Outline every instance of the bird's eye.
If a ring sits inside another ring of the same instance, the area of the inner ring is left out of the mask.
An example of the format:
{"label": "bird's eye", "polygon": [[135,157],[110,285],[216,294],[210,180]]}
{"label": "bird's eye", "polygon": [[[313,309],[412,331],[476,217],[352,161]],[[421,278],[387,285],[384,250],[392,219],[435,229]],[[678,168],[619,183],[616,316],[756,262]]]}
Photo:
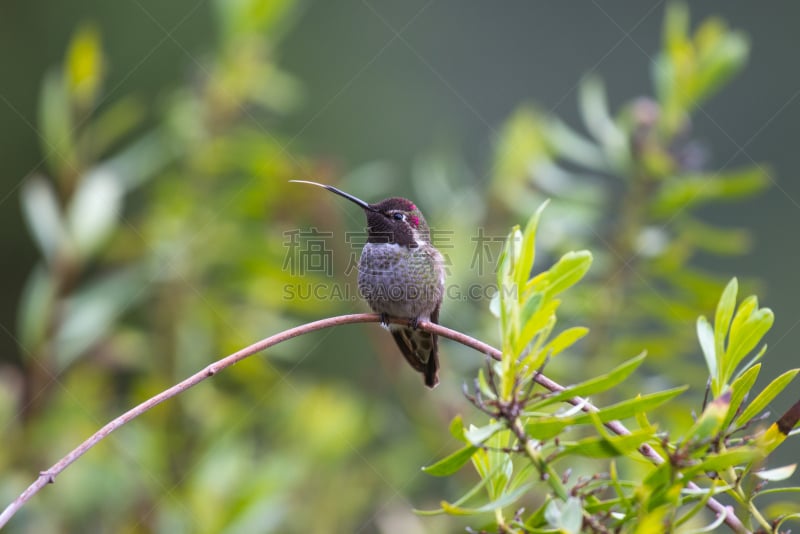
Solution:
{"label": "bird's eye", "polygon": [[400,221],[405,220],[405,215],[402,213],[401,213],[398,212],[393,214],[393,218],[396,220]]}

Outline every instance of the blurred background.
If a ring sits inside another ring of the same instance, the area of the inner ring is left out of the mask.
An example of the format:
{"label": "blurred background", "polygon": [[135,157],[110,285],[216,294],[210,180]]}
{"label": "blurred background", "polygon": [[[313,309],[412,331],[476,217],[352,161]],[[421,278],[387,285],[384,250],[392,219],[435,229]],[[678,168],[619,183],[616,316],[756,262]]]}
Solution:
{"label": "blurred background", "polygon": [[[295,178],[334,184],[370,202],[400,194],[419,204],[450,267],[441,323],[497,345],[497,328],[488,306],[497,255],[510,226],[524,222],[545,198],[551,198],[539,239],[541,268],[563,251],[586,246],[596,255],[592,275],[563,306],[562,321],[593,329],[577,350],[554,361],[547,371],[562,382],[578,382],[646,349],[650,355],[646,379],[627,387],[642,391],[690,382],[693,391],[661,415],[666,424],[683,429],[702,400],[706,377],[693,330],[698,314],[711,315],[722,286],[733,275],[776,314],[759,386],[796,364],[800,317],[794,289],[800,187],[794,172],[800,110],[800,71],[791,67],[800,40],[795,27],[800,7],[784,1],[767,10],[713,0],[667,16],[667,2],[567,4],[514,1],[497,8],[486,3],[437,1],[176,0],[170,3],[31,0],[0,5],[0,162],[0,230],[6,245],[0,311],[0,496],[4,506],[50,465],[110,419],[222,356],[280,330],[329,315],[367,311],[356,295],[354,261],[363,242],[363,216],[354,206],[321,190],[286,182]],[[433,509],[475,482],[466,476],[438,480],[418,470],[458,447],[446,429],[453,415],[477,416],[459,392],[483,362],[480,356],[450,342],[441,342],[442,384],[431,393],[402,359],[390,337],[375,325],[352,325],[307,335],[250,358],[120,429],[44,489],[13,519],[8,532],[310,532],[455,532],[474,522],[445,516],[417,517],[412,509]],[[776,418],[795,398],[780,398],[770,408]],[[795,458],[781,449],[776,466]]]}

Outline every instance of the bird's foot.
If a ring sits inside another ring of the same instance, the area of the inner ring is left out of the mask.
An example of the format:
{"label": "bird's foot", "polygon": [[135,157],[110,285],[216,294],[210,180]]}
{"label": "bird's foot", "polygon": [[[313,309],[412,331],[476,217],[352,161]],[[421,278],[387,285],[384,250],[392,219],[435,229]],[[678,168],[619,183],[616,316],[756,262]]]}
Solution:
{"label": "bird's foot", "polygon": [[388,328],[390,324],[389,315],[390,314],[384,313],[380,313],[380,323],[384,328]]}
{"label": "bird's foot", "polygon": [[414,317],[409,320],[409,325],[413,330],[417,330],[419,326],[419,317]]}

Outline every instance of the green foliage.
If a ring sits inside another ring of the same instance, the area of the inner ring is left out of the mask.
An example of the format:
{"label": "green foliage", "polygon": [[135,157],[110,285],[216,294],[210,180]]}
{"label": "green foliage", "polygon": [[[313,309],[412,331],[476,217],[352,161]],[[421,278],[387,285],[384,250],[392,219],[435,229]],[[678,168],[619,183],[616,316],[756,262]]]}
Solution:
{"label": "green foliage", "polygon": [[[687,8],[673,3],[666,12],[663,50],[653,63],[657,100],[639,98],[612,115],[602,83],[589,77],[580,87],[579,106],[589,138],[529,104],[510,117],[497,144],[492,192],[515,214],[529,213],[531,205],[542,204],[522,233],[517,227],[509,234],[498,272],[499,294],[492,309],[500,318],[503,360],[480,373],[469,399],[489,418],[487,423],[470,425],[471,435],[491,439],[467,440],[467,445],[432,467],[439,475],[451,474],[471,457],[480,481],[457,502],[459,513],[492,515],[493,524],[481,528],[503,532],[576,531],[666,531],[678,527],[700,528],[701,513],[710,499],[726,494],[746,528],[771,531],[782,517],[798,513],[796,505],[769,515],[756,502],[766,481],[789,478],[795,466],[761,469],[800,418],[800,403],[766,428],[756,427],[765,409],[792,382],[799,370],[786,371],[753,397],[749,395],[757,379],[766,347],[758,348],[774,317],[753,295],[737,303],[738,284],[699,269],[691,264],[697,254],[736,255],[748,250],[747,233],[702,222],[691,212],[705,203],[745,198],[764,188],[769,179],[761,166],[716,172],[705,171],[699,146],[691,138],[691,115],[744,65],[748,50],[747,40],[715,18],[706,21],[690,36]],[[698,352],[687,323],[711,307],[721,291],[713,326],[701,315],[697,322],[697,337],[708,371],[710,400],[690,427],[668,419],[654,423],[659,406],[669,403],[673,413],[693,401],[673,401],[682,391],[702,391],[702,381],[663,391],[641,391],[645,382],[628,380],[633,373],[643,374],[643,354],[607,371],[608,358],[647,348],[659,375],[685,381],[687,376],[701,378],[697,363],[682,356]],[[582,370],[590,377],[561,391],[538,391],[533,380],[542,369],[567,367],[572,381]],[[592,256],[569,249],[589,245],[594,250],[597,267],[563,304],[546,290],[548,285],[562,291],[586,275]],[[550,269],[537,274],[533,267],[537,235],[561,237],[543,241],[538,249],[558,258]],[[550,342],[559,308],[574,318],[585,318],[591,327],[573,326]],[[617,400],[592,409],[577,399],[588,394]],[[551,224],[540,219],[545,197],[553,197]],[[566,350],[570,358],[582,357],[580,365],[561,365],[553,358]],[[628,434],[608,431],[617,420],[631,421]],[[640,461],[644,450],[652,451],[651,465],[643,468]],[[527,496],[514,493],[524,483],[533,485]],[[571,345],[591,330],[586,343]],[[439,511],[453,512],[445,502]],[[781,489],[788,496],[797,488]]]}
{"label": "green foliage", "polygon": [[669,135],[679,132],[685,119],[685,112],[692,109],[712,94],[742,67],[748,56],[749,46],[747,39],[741,32],[730,31],[719,18],[711,18],[703,22],[693,34],[689,37],[689,13],[685,4],[675,3],[667,11],[665,19],[663,51],[654,62],[654,74],[656,89],[664,114],[660,127]]}
{"label": "green foliage", "polygon": [[[217,26],[191,77],[175,88],[163,88],[152,102],[105,91],[106,58],[100,26],[86,25],[75,31],[62,63],[44,77],[38,114],[47,171],[27,179],[21,191],[22,209],[42,259],[29,276],[20,305],[17,330],[24,358],[19,370],[0,365],[0,413],[5,442],[0,454],[0,497],[9,503],[35,475],[115,416],[220,357],[308,317],[345,311],[334,301],[286,297],[284,290],[298,275],[284,268],[286,233],[313,212],[285,182],[318,167],[314,161],[291,149],[274,124],[299,102],[298,83],[275,63],[274,47],[298,10],[295,1],[225,0],[214,2]],[[340,376],[299,368],[316,342],[309,338],[273,350],[268,361],[253,358],[110,436],[108,444],[92,450],[53,486],[39,495],[8,525],[9,532],[49,532],[107,530],[222,532],[358,530],[409,477],[401,465],[420,465],[436,445],[409,432],[396,436],[410,421],[396,415],[396,398],[373,402],[374,393],[343,385]],[[379,451],[364,462],[362,454],[379,441]],[[307,502],[319,503],[314,514],[307,514]],[[349,374],[359,363],[342,366]],[[312,282],[328,281],[323,272]],[[292,201],[301,209],[285,211]]]}
{"label": "green foliage", "polygon": [[[531,218],[523,233],[516,226],[508,236],[498,272],[498,312],[504,342],[502,360],[481,373],[469,400],[489,418],[485,424],[465,427],[460,416],[453,420],[450,431],[466,445],[423,470],[435,476],[451,476],[471,462],[480,481],[453,504],[443,501],[439,510],[426,512],[493,517],[493,528],[501,532],[663,531],[695,521],[710,499],[726,493],[739,505],[736,512],[747,528],[771,529],[771,520],[754,504],[766,481],[786,480],[794,471],[794,465],[765,470],[761,467],[800,418],[800,407],[769,427],[741,437],[743,431],[758,422],[765,407],[788,386],[800,369],[791,370],[777,377],[745,407],[746,393],[758,373],[763,350],[740,369],[735,380],[729,384],[743,358],[757,346],[773,321],[770,310],[758,308],[755,297],[748,297],[737,304],[736,279],[731,280],[719,301],[713,330],[702,316],[698,322],[698,336],[707,358],[712,398],[692,425],[669,437],[660,430],[664,425],[651,422],[661,407],[686,390],[688,386],[653,392],[643,392],[611,405],[596,407],[579,397],[611,390],[639,369],[645,355],[637,356],[609,372],[561,390],[539,387],[535,379],[557,353],[544,348],[556,325],[557,295],[585,275],[592,257],[585,253],[567,253],[549,269],[532,277],[536,233],[541,217],[541,207]],[[619,421],[630,421],[637,426],[626,432],[619,432]],[[646,447],[649,452],[650,467],[640,466]],[[568,348],[579,336],[569,335],[562,348]],[[561,406],[565,401],[575,406],[564,411]],[[532,506],[529,495],[539,495]],[[785,488],[787,495],[797,488]],[[626,466],[623,476],[618,466]]]}
{"label": "green foliage", "polygon": [[[528,104],[509,117],[498,142],[489,194],[464,186],[471,171],[453,152],[425,154],[413,165],[411,182],[421,202],[446,197],[462,209],[423,209],[438,228],[475,228],[496,205],[508,213],[491,213],[505,233],[508,218],[529,220],[509,234],[499,265],[489,333],[481,331],[485,301],[446,303],[447,321],[501,341],[503,360],[479,370],[469,399],[485,416],[454,418],[449,430],[457,444],[442,444],[441,424],[454,412],[455,397],[403,396],[397,372],[377,386],[363,376],[387,362],[365,328],[339,351],[333,337],[307,337],[240,364],[114,434],[33,501],[9,524],[10,531],[54,532],[130,528],[151,531],[246,532],[333,532],[367,530],[381,518],[410,510],[393,506],[398,494],[429,512],[430,531],[455,531],[466,523],[509,532],[695,529],[714,520],[701,515],[710,497],[727,497],[745,522],[762,529],[797,518],[796,488],[763,488],[792,476],[796,466],[767,466],[798,420],[798,404],[764,429],[764,412],[799,372],[787,371],[755,393],[772,314],[753,297],[738,301],[738,282],[695,267],[698,254],[730,258],[748,251],[748,233],[702,221],[695,210],[709,203],[748,198],[768,183],[763,167],[708,171],[691,130],[691,115],[740,70],[747,56],[747,40],[714,18],[690,34],[687,9],[672,4],[666,17],[663,49],[654,62],[655,100],[640,97],[611,112],[602,82],[587,77],[577,100],[587,134]],[[334,299],[296,297],[303,285],[331,286],[326,273],[297,274],[286,268],[287,232],[304,219],[342,236],[345,218],[303,200],[302,191],[284,186],[289,178],[334,179],[330,166],[299,153],[280,132],[278,121],[300,103],[301,86],[275,62],[275,47],[298,11],[294,0],[215,0],[216,32],[190,81],[162,92],[155,102],[105,92],[106,61],[100,28],[87,23],[75,32],[62,63],[43,78],[38,116],[47,171],[27,179],[21,193],[23,214],[42,259],[29,276],[20,305],[18,335],[25,358],[18,368],[0,367],[0,413],[6,445],[0,449],[0,496],[9,501],[43,468],[107,420],[221,356],[303,319],[364,309]],[[448,252],[451,281],[465,287],[477,278],[467,268],[474,245],[458,234]],[[341,178],[373,187],[370,198],[397,194],[384,165],[376,162]],[[453,345],[447,347],[448,376],[473,371],[474,354]],[[690,424],[685,416],[702,394],[701,351],[709,374],[711,399]],[[549,391],[538,384],[542,371],[568,377],[563,391]],[[646,445],[666,461],[652,465],[639,454]],[[608,428],[621,418],[631,431],[619,435]],[[719,301],[713,323],[701,317]],[[408,474],[426,462],[425,475]],[[590,395],[597,409],[577,400]],[[544,198],[553,199],[543,219]]]}
{"label": "green foliage", "polygon": [[[701,255],[731,256],[746,253],[750,242],[746,231],[721,227],[701,220],[695,211],[703,205],[746,198],[765,188],[769,180],[763,165],[715,171],[707,169],[704,146],[692,138],[691,116],[701,112],[701,104],[741,70],[748,55],[747,39],[717,19],[706,20],[691,34],[685,5],[673,3],[667,7],[662,51],[655,56],[653,74],[656,98],[641,97],[624,104],[616,114],[610,109],[603,84],[596,77],[588,77],[580,84],[578,103],[587,136],[560,119],[527,104],[509,118],[498,139],[493,172],[492,192],[514,215],[525,216],[546,198],[552,198],[552,209],[539,248],[557,257],[571,249],[590,247],[597,265],[574,303],[568,305],[567,314],[585,320],[594,334],[582,350],[590,357],[602,349],[605,356],[616,357],[648,346],[651,356],[647,363],[660,373],[682,381],[673,359],[694,351],[694,341],[684,324],[712,306],[726,278],[697,267],[694,259]],[[599,372],[589,363],[586,371]]]}

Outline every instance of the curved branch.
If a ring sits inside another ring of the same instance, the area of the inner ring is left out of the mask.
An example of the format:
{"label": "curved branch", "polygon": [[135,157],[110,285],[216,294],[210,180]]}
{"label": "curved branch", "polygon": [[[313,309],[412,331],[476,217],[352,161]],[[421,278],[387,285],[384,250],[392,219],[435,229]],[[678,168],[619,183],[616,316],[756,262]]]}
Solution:
{"label": "curved branch", "polygon": [[[56,482],[54,478],[112,432],[161,403],[177,395],[243,359],[285,341],[313,331],[345,324],[380,322],[381,318],[378,314],[352,314],[323,319],[289,329],[259,341],[213,363],[182,381],[143,402],[114,419],[100,429],[48,469],[41,472],[36,480],[0,513],[0,528],[7,524],[20,508],[46,485]],[[475,338],[435,323],[419,321],[419,328],[460,343],[499,361],[502,357],[501,351]],[[724,515],[726,524],[737,533],[748,532],[730,508],[711,498],[706,506],[719,515]],[[565,388],[538,372],[534,377],[535,381],[550,391],[560,391]],[[646,457],[658,465],[665,461],[650,445],[644,445],[638,450]],[[597,407],[581,397],[574,397],[567,402],[580,407],[584,411],[598,411]],[[629,434],[629,430],[620,421],[611,421],[605,425],[618,435]],[[390,318],[391,323],[408,325],[408,319]],[[690,482],[689,487],[698,487]]]}

